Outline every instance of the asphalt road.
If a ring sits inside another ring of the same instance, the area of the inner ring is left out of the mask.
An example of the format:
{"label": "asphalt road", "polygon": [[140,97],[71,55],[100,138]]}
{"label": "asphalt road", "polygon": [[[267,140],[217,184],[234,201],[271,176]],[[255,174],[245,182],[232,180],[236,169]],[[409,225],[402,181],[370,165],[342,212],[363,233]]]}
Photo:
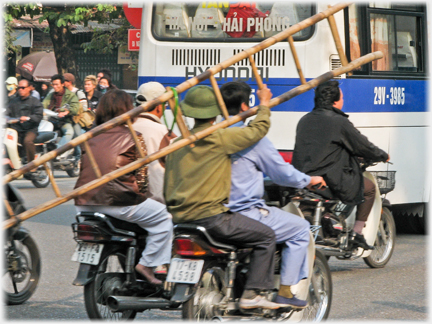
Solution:
{"label": "asphalt road", "polygon": [[[371,321],[428,321],[428,286],[427,269],[428,265],[427,250],[428,237],[423,235],[414,235],[398,234],[393,257],[384,269],[371,269],[360,259],[349,261],[336,260],[333,256],[329,261],[333,282],[333,301],[328,321],[364,320]],[[29,229],[41,252],[42,264],[42,273],[39,285],[34,295],[25,304],[17,306],[3,306],[3,315],[5,320],[10,321],[33,320],[84,321],[88,320],[84,307],[82,287],[71,286],[78,268],[78,263],[70,261],[75,245],[70,224],[74,221],[75,209],[71,201],[24,221],[23,226]],[[50,187],[43,189],[37,189],[27,180],[14,181],[15,186],[21,191],[26,200],[26,207],[29,208],[56,197]],[[136,320],[157,321],[172,321],[181,319],[180,311],[166,311],[152,310],[139,314]],[[66,193],[72,189],[76,179],[66,175],[55,175],[61,192]]]}

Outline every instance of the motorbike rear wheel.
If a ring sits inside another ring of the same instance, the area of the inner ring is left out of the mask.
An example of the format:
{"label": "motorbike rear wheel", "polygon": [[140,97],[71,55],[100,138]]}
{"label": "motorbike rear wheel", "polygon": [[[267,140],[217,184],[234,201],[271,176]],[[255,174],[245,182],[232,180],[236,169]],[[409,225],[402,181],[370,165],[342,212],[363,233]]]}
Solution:
{"label": "motorbike rear wheel", "polygon": [[374,244],[375,249],[371,253],[368,257],[363,258],[364,262],[371,268],[381,268],[385,266],[389,261],[392,255],[395,245],[396,228],[394,220],[391,212],[388,208],[384,207],[382,211],[380,222]]}
{"label": "motorbike rear wheel", "polygon": [[39,251],[35,242],[29,235],[24,240],[7,240],[5,244],[5,264],[7,268],[4,271],[2,287],[5,295],[5,300],[8,305],[18,305],[23,303],[29,299],[36,290],[41,273],[41,264]]}
{"label": "motorbike rear wheel", "polygon": [[134,319],[136,315],[136,311],[129,310],[121,312],[113,312],[107,305],[107,298],[118,288],[122,285],[121,276],[117,275],[125,273],[125,262],[126,258],[125,254],[118,252],[109,252],[102,255],[98,266],[96,278],[84,287],[84,300],[87,313],[90,319],[101,319],[111,321],[126,320],[130,320]]}
{"label": "motorbike rear wheel", "polygon": [[226,291],[224,280],[225,273],[221,268],[212,266],[208,263],[204,265],[204,269],[206,269],[198,283],[198,287],[193,297],[183,304],[182,309],[182,318],[186,320],[197,321],[209,321],[216,316],[221,315],[216,305],[220,302],[225,295]]}
{"label": "motorbike rear wheel", "polygon": [[311,281],[309,288],[308,299],[308,306],[303,310],[302,321],[322,321],[327,319],[331,308],[332,298],[332,281],[330,269],[326,258],[319,250],[315,250],[315,257]]}

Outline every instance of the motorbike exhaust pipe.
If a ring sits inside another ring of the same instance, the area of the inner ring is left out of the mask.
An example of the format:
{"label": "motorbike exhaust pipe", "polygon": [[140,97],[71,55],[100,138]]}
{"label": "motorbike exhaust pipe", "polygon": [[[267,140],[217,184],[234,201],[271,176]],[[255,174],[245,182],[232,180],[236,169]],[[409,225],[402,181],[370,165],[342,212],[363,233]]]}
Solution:
{"label": "motorbike exhaust pipe", "polygon": [[109,296],[107,300],[107,304],[110,309],[114,312],[119,312],[129,310],[140,312],[144,311],[148,309],[152,309],[165,308],[171,305],[171,301],[161,298],[141,297],[119,296]]}
{"label": "motorbike exhaust pipe", "polygon": [[339,248],[323,247],[317,247],[324,255],[329,256],[341,256],[345,255],[346,252],[342,252]]}

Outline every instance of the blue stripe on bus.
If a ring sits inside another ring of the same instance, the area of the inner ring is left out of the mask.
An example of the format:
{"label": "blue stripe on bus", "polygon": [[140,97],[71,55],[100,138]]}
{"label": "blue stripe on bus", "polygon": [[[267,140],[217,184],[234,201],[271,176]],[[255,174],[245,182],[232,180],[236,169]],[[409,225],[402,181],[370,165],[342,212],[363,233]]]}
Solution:
{"label": "blue stripe on bus", "polygon": [[[427,96],[428,82],[423,80],[394,80],[372,79],[340,79],[340,86],[344,94],[344,111],[348,113],[353,112],[423,112],[428,111],[427,100]],[[314,104],[313,100],[314,96],[314,91],[308,91],[272,109],[274,111],[285,111],[308,112],[313,108]],[[269,85],[274,97],[278,96],[287,91],[299,85],[299,79],[288,79],[272,78],[265,82]],[[185,77],[145,77],[139,76],[139,84],[151,81],[156,81],[161,83],[165,86],[170,86],[174,87],[185,81]],[[253,88],[257,89],[256,83],[249,83]],[[210,85],[210,81],[205,81],[200,84]],[[221,86],[224,82],[217,82]]]}

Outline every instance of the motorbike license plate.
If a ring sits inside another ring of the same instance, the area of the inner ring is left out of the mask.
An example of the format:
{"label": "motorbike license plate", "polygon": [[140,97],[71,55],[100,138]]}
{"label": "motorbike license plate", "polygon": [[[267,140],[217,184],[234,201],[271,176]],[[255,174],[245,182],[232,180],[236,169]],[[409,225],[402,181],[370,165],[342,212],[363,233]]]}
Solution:
{"label": "motorbike license plate", "polygon": [[173,258],[170,265],[169,270],[166,281],[168,282],[185,283],[194,284],[198,282],[200,278],[201,273],[204,262],[204,260],[197,260],[185,259]]}
{"label": "motorbike license plate", "polygon": [[96,265],[98,264],[103,248],[104,244],[91,243],[81,242],[77,244],[75,251],[71,259],[73,261],[74,261],[87,264]]}

